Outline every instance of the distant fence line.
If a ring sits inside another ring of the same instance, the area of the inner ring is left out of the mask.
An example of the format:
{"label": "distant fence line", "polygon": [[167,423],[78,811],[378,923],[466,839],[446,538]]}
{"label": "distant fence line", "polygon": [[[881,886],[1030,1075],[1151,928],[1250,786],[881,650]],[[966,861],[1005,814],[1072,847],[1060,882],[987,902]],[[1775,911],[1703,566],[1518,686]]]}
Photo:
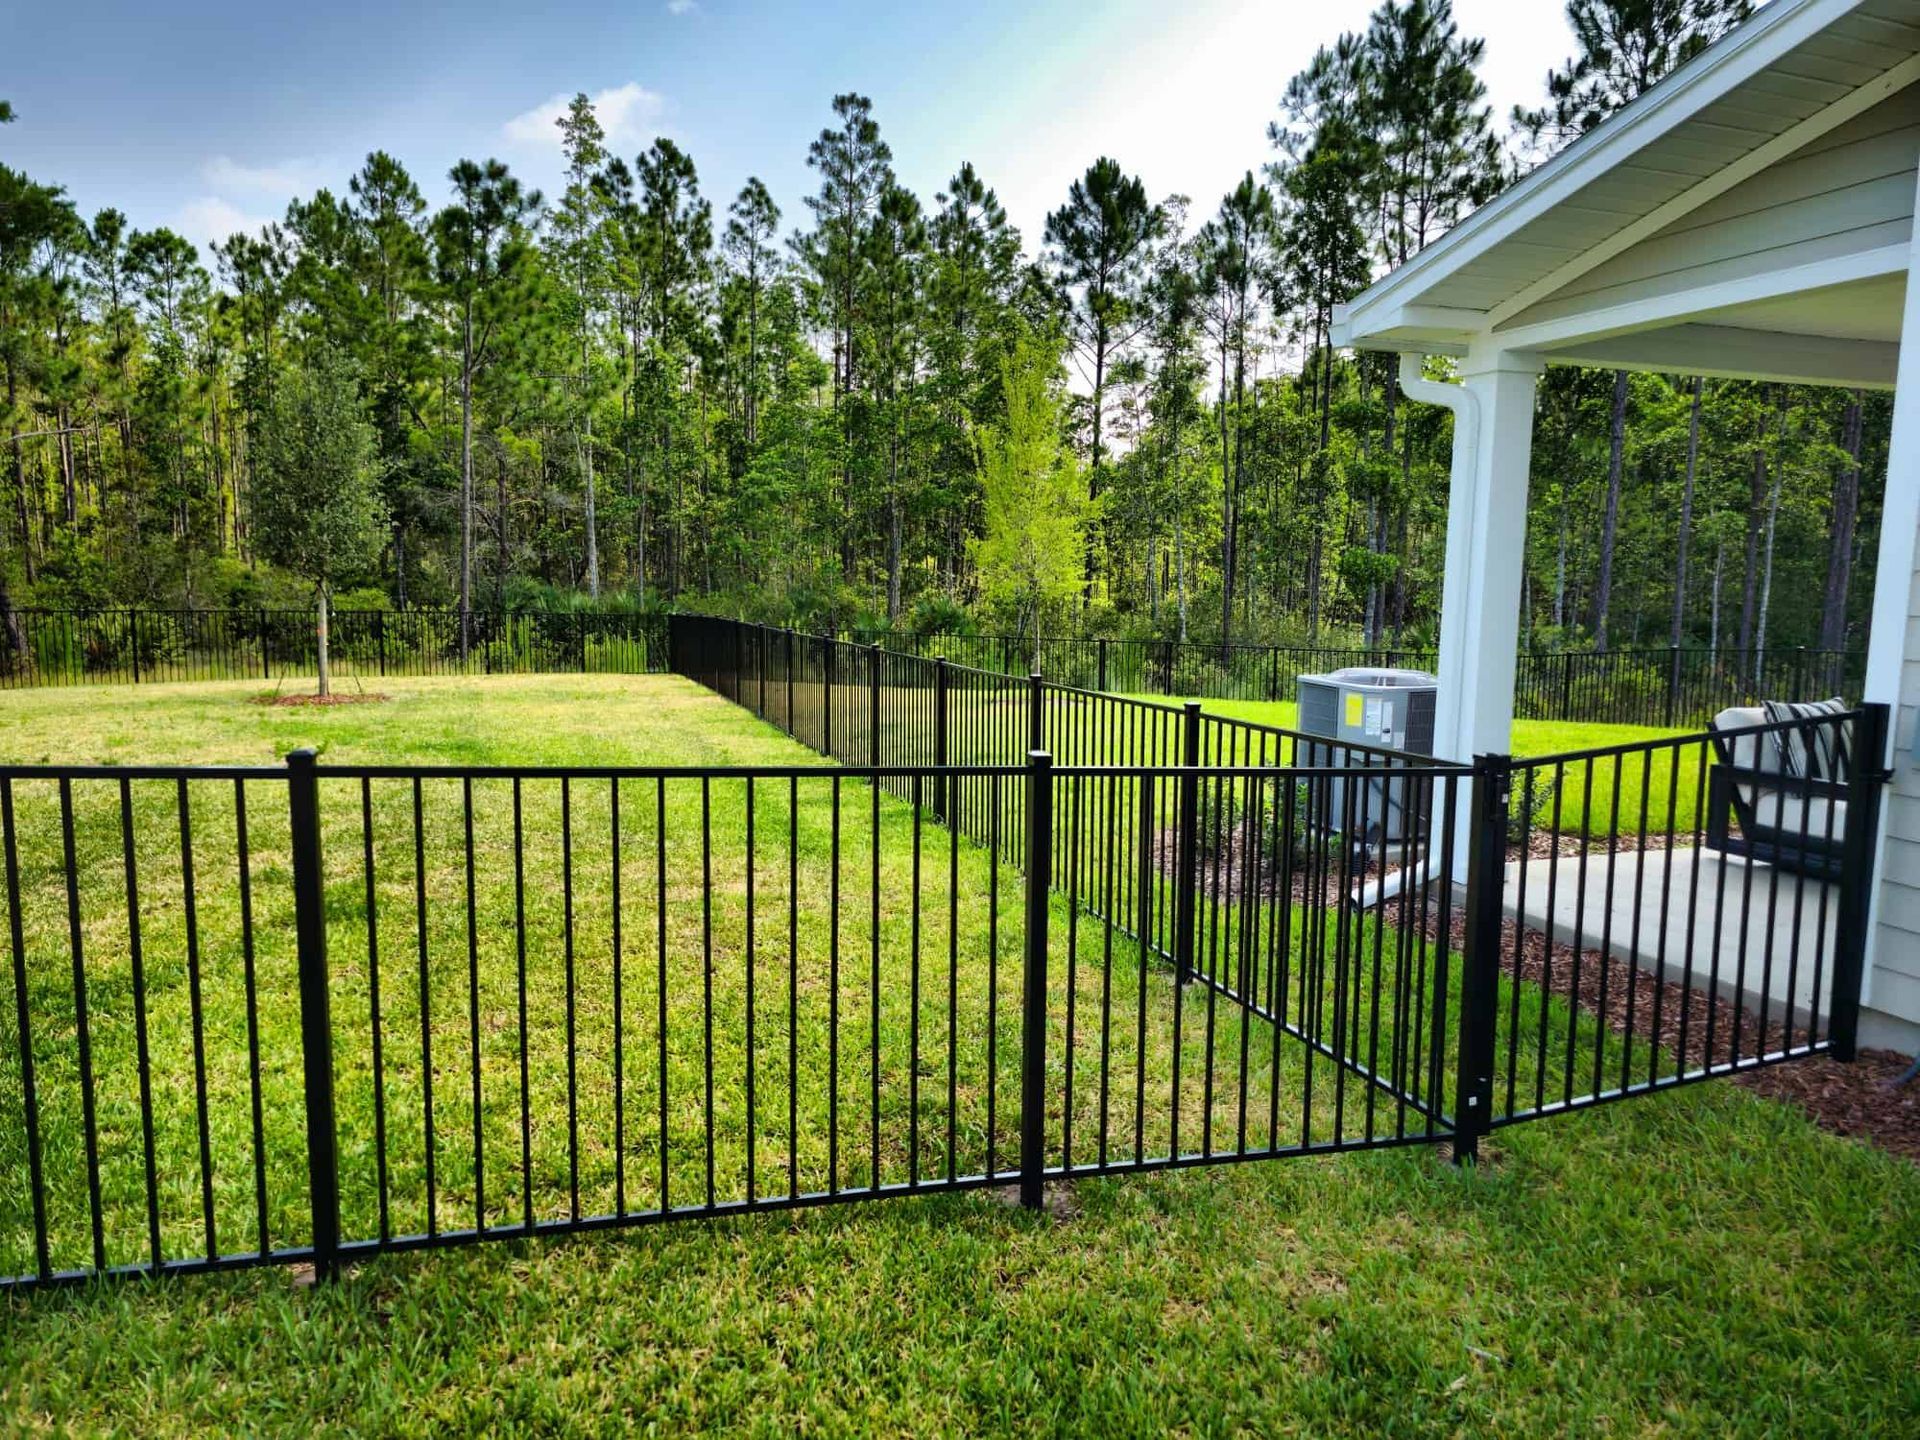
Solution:
{"label": "distant fence line", "polygon": [[[1517,659],[1514,714],[1523,719],[1677,727],[1703,724],[1722,709],[1773,699],[1858,698],[1865,671],[1865,652],[1784,648],[1772,650],[1659,647],[1592,652],[1522,652]],[[1036,667],[1033,641],[1016,635],[894,634],[882,641],[892,649],[1010,674],[1024,674],[1036,668],[1051,681],[1106,692],[1260,701],[1296,701],[1296,676],[1355,666],[1437,669],[1436,649],[1365,648],[1054,637],[1040,640]],[[858,643],[884,639],[879,635],[855,630],[846,636]]]}
{"label": "distant fence line", "polygon": [[[252,678],[267,681],[312,674],[317,669],[315,615],[310,609],[161,610],[125,609],[78,611],[20,609],[0,629],[0,688],[106,683],[177,682]],[[368,677],[529,673],[644,673],[664,666],[666,621],[660,615],[472,611],[464,640],[458,610],[334,610],[329,616],[329,666],[337,676]]]}
{"label": "distant fence line", "polygon": [[[315,672],[314,613],[305,609],[68,611],[19,608],[0,630],[0,688],[256,678],[268,681]],[[1662,647],[1593,652],[1524,652],[1518,657],[1514,713],[1524,719],[1678,727],[1702,724],[1723,708],[1773,699],[1858,698],[1864,673],[1864,652],[1796,648],[1768,650]],[[463,647],[457,610],[340,611],[331,614],[329,657],[336,673],[350,677],[517,673],[657,673],[666,667],[665,615],[475,611]],[[1038,642],[1039,671],[1057,683],[1103,692],[1264,701],[1295,701],[1297,676],[1358,665],[1435,669],[1435,650],[1191,642],[1050,636]],[[1033,642],[1007,634],[885,635],[892,650],[1013,676],[1033,668]],[[884,637],[857,629],[837,636],[864,644]]]}

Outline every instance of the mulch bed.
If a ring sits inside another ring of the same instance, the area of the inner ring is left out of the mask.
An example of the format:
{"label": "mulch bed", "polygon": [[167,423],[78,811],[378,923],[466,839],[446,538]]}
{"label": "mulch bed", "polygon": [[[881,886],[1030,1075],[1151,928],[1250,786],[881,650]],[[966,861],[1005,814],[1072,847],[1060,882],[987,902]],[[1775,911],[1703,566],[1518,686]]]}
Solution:
{"label": "mulch bed", "polygon": [[1920,1165],[1920,1079],[1896,1089],[1892,1085],[1911,1063],[1893,1052],[1861,1049],[1851,1065],[1824,1055],[1742,1074],[1737,1083],[1755,1092],[1799,1108],[1824,1129],[1870,1142]]}
{"label": "mulch bed", "polygon": [[[1554,939],[1530,926],[1517,950],[1519,977],[1577,1006],[1586,1017],[1604,1014],[1610,1031],[1623,1040],[1605,1051],[1602,1088],[1617,1086],[1625,1036],[1632,1035],[1630,1080],[1645,1083],[1650,1040],[1663,1049],[1660,1077],[1670,1076],[1676,1055],[1690,1069],[1807,1043],[1803,1030],[1788,1031],[1782,1014],[1768,1014],[1764,1038],[1758,1034],[1761,1019],[1754,1011],[1672,980],[1664,982],[1630,961]],[[1864,1140],[1920,1164],[1920,1078],[1899,1089],[1892,1085],[1910,1063],[1891,1051],[1861,1050],[1851,1065],[1821,1054],[1741,1072],[1731,1078],[1745,1089],[1800,1109],[1817,1125],[1836,1134]],[[1276,896],[1279,874],[1233,842],[1220,857],[1201,856],[1201,891],[1216,901],[1238,899],[1244,882],[1262,899]],[[1155,860],[1163,875],[1175,873],[1177,848],[1173,831],[1155,835]],[[1515,968],[1517,922],[1503,921],[1502,972],[1511,976]],[[1341,903],[1338,875],[1316,875],[1322,906]],[[1449,919],[1454,946],[1464,946],[1465,907],[1455,904]],[[1436,903],[1423,916],[1429,941],[1439,938],[1440,908]],[[1294,899],[1312,904],[1304,874],[1292,875]],[[1516,1106],[1531,1103],[1528,1075],[1517,1075]],[[1575,1093],[1586,1091],[1590,1075],[1576,1079]],[[1245,864],[1260,867],[1243,880]],[[1738,1013],[1738,1050],[1734,1050],[1736,1009]]]}
{"label": "mulch bed", "polygon": [[306,693],[256,696],[253,703],[275,707],[308,707],[335,706],[385,702],[391,697],[382,693],[337,693],[326,696]]}

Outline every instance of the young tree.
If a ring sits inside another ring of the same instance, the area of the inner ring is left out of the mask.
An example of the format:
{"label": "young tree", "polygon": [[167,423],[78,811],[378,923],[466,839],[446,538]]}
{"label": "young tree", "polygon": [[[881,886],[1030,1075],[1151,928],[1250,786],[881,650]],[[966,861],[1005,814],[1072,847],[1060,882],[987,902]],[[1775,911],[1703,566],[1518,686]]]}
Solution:
{"label": "young tree", "polygon": [[318,695],[330,695],[329,597],[336,583],[373,563],[383,522],[373,430],[364,418],[355,378],[342,356],[328,348],[320,348],[278,388],[262,429],[254,500],[258,547],[263,557],[307,579],[315,589]]}
{"label": "young tree", "polygon": [[1056,388],[1059,365],[1057,352],[1030,336],[1021,335],[1002,365],[1005,419],[981,431],[977,461],[985,508],[984,532],[972,547],[983,594],[990,603],[1011,608],[1032,647],[1032,666],[1038,670],[1042,620],[1051,609],[1073,598],[1079,590],[1092,506],[1084,477],[1063,442],[1061,408]]}

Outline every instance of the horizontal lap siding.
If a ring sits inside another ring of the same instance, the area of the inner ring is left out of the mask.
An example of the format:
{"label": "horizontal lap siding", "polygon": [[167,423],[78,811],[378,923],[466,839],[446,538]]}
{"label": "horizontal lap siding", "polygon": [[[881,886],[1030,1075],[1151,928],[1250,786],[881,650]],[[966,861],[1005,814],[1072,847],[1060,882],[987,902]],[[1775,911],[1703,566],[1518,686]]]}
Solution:
{"label": "horizontal lap siding", "polygon": [[1896,720],[1893,779],[1887,799],[1888,810],[1881,890],[1875,907],[1878,926],[1868,1000],[1875,1009],[1920,1024],[1920,766],[1914,763],[1916,728],[1920,726],[1920,575],[1917,571],[1911,590],[1899,713]]}

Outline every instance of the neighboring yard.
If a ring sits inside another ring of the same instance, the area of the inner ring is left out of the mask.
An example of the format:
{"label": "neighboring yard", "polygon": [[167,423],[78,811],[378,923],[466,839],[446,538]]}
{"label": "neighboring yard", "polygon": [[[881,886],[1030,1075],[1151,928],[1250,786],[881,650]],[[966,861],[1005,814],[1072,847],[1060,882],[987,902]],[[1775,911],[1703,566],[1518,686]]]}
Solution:
{"label": "neighboring yard", "polygon": [[[1062,1218],[1034,1218],[989,1195],[904,1199],[821,1211],[380,1259],[336,1287],[299,1289],[285,1270],[93,1288],[0,1301],[0,1427],[190,1433],[237,1427],[423,1433],[482,1429],[926,1433],[1408,1433],[1429,1429],[1710,1434],[1897,1431],[1920,1407],[1920,1171],[1881,1152],[1822,1133],[1792,1110],[1721,1083],[1498,1132],[1480,1171],[1461,1174],[1430,1150],[1298,1160],[1078,1183]],[[271,762],[306,742],[332,762],[589,765],[811,763],[815,757],[718,699],[677,678],[541,677],[383,682],[391,703],[320,710],[254,706],[257,683],[25,693],[0,699],[0,758],[18,762]],[[1536,753],[1640,738],[1644,731],[1522,724],[1515,749]],[[544,948],[554,940],[550,855],[528,890]],[[489,947],[511,903],[490,867],[480,897]],[[351,878],[356,857],[329,815],[329,874]],[[1207,702],[1217,712],[1285,724],[1292,707]],[[904,807],[889,805],[887,857],[906,856]],[[459,823],[458,807],[434,814],[433,844]],[[985,868],[963,853],[963,904]],[[498,838],[485,811],[480,846],[496,863]],[[601,900],[582,898],[583,937]]]}
{"label": "neighboring yard", "polygon": [[[1578,829],[1584,819],[1590,834],[1604,835],[1617,825],[1622,836],[1640,833],[1644,798],[1647,834],[1664,834],[1670,814],[1678,841],[1688,844],[1701,816],[1701,766],[1708,761],[1708,747],[1695,744],[1655,753],[1650,767],[1640,754],[1567,765],[1560,786],[1559,828],[1564,832]],[[1702,733],[1696,730],[1522,719],[1513,722],[1512,754],[1517,758],[1550,756],[1647,742]],[[1290,729],[1298,723],[1295,703],[1204,699],[1200,702],[1208,713]],[[1555,819],[1546,773],[1541,773],[1534,818],[1537,827],[1548,828]],[[1186,700],[1141,696],[1164,704],[1184,704]],[[1472,756],[1443,757],[1467,763]],[[1673,775],[1676,756],[1680,774]]]}

